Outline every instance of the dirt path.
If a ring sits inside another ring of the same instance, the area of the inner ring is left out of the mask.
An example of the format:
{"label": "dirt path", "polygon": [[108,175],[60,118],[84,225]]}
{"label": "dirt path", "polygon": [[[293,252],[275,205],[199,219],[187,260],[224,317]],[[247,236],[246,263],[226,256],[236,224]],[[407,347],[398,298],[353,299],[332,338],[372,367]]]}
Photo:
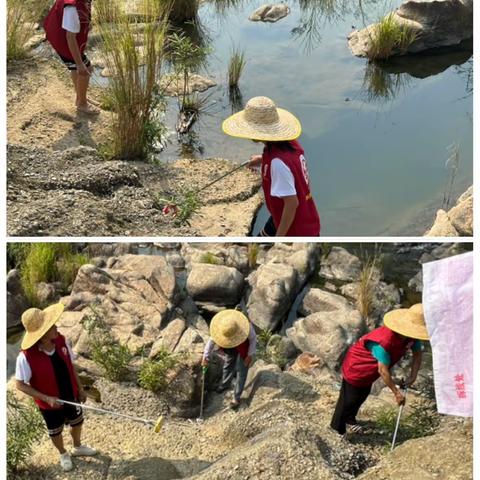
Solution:
{"label": "dirt path", "polygon": [[[170,235],[199,236],[248,235],[254,217],[263,200],[257,193],[260,187],[258,176],[245,169],[238,172],[201,195],[202,207],[191,219],[189,224],[177,225],[173,219],[164,216],[155,205],[155,197],[169,197],[187,189],[199,188],[234,167],[235,163],[223,159],[183,160],[167,164],[102,160],[97,150],[108,138],[111,113],[105,112],[94,118],[76,112],[73,92],[68,74],[56,60],[49,58],[34,57],[9,65],[8,70],[8,174],[7,203],[9,235],[105,236],[110,235],[145,236]],[[93,95],[98,100],[99,90],[93,88]]]}

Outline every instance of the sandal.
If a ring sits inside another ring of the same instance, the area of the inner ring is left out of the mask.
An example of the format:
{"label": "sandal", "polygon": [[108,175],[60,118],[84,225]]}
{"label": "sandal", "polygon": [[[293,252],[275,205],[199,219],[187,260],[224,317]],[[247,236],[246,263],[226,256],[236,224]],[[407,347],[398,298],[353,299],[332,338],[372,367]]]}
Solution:
{"label": "sandal", "polygon": [[349,434],[357,434],[361,435],[366,433],[365,429],[361,426],[357,424],[347,424],[346,427],[346,433]]}

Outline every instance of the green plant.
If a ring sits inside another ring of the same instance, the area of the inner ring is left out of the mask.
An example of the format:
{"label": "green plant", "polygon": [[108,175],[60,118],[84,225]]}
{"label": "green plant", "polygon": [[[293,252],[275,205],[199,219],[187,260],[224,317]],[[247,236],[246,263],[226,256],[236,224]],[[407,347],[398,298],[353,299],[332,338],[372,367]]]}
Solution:
{"label": "green plant", "polygon": [[232,50],[229,62],[228,71],[228,84],[230,89],[238,86],[239,81],[246,64],[245,51],[239,49],[235,47]]}
{"label": "green plant", "polygon": [[287,363],[287,361],[282,343],[282,337],[279,335],[273,334],[271,330],[267,329],[261,329],[257,335],[257,352],[256,354],[258,358],[263,360],[268,363],[272,363],[278,365],[280,368],[284,368]]}
{"label": "green plant", "polygon": [[160,142],[165,131],[158,112],[164,109],[163,93],[158,87],[164,56],[164,42],[169,10],[171,6],[171,1],[142,0],[138,7],[143,15],[133,19],[122,10],[110,8],[110,0],[99,0],[96,2],[97,25],[102,41],[102,54],[106,66],[113,74],[106,95],[114,115],[111,133],[111,146],[103,148],[110,157],[128,159],[147,159],[156,148],[156,144]]}
{"label": "green plant", "polygon": [[247,249],[248,263],[250,268],[253,269],[257,264],[258,254],[260,249],[258,243],[249,243]]}
{"label": "green plant", "polygon": [[19,268],[23,264],[32,244],[30,243],[7,243],[7,269]]}
{"label": "green plant", "polygon": [[165,350],[160,350],[153,359],[148,359],[143,362],[138,373],[138,383],[144,389],[156,392],[164,390],[168,384],[168,372],[177,365],[177,361],[171,353]]}
{"label": "green plant", "polygon": [[174,0],[170,16],[171,22],[178,24],[186,22],[195,20],[197,18],[199,5],[199,0]]}
{"label": "green plant", "polygon": [[129,364],[133,356],[128,347],[121,344],[111,334],[108,326],[104,320],[102,312],[94,305],[90,305],[91,314],[85,316],[81,322],[84,328],[89,335],[88,338],[91,358],[103,371],[106,378],[112,381],[119,381],[123,379],[128,369]]}
{"label": "green plant", "polygon": [[175,223],[180,226],[185,224],[190,225],[189,218],[200,210],[201,204],[198,193],[198,191],[188,189],[177,196],[173,196],[167,199],[166,199],[157,195],[153,198],[155,208],[162,210],[165,215],[171,214],[175,219]]}
{"label": "green plant", "polygon": [[206,252],[201,255],[199,262],[200,263],[216,265],[220,264],[218,257],[216,257],[214,253],[208,252]]}
{"label": "green plant", "polygon": [[8,475],[15,475],[21,466],[25,466],[33,451],[35,443],[39,441],[45,432],[43,420],[38,409],[32,401],[24,404],[19,401],[12,392],[7,391],[7,469]]}
{"label": "green plant", "polygon": [[390,13],[381,19],[375,26],[370,36],[370,46],[367,56],[373,60],[390,58],[397,50],[402,54],[405,54],[412,42],[416,39],[416,32],[406,23],[402,24],[398,23],[395,19],[394,13]]}

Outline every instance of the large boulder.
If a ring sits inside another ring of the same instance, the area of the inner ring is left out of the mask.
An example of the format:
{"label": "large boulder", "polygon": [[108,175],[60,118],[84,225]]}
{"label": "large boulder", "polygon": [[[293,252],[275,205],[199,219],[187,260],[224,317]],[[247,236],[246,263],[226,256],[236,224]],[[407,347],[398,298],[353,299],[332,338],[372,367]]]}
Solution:
{"label": "large boulder", "polygon": [[248,253],[249,247],[245,245],[232,245],[220,243],[208,243],[192,244],[184,243],[182,245],[181,252],[188,268],[192,268],[193,263],[205,263],[212,262],[218,265],[222,265],[235,268],[243,273],[247,273],[249,269],[249,255]]}
{"label": "large boulder", "polygon": [[28,307],[28,303],[26,299],[21,284],[20,277],[20,273],[18,269],[13,269],[8,272],[7,279],[7,329],[15,328],[21,325],[21,316]]}
{"label": "large boulder", "polygon": [[243,293],[244,283],[244,277],[237,269],[221,265],[194,263],[187,279],[186,287],[189,294],[197,303],[203,303],[212,304],[223,307],[235,306],[240,300]]}
{"label": "large boulder", "polygon": [[[407,0],[393,14],[393,20],[401,26],[406,25],[411,29],[414,39],[404,52],[397,49],[394,54],[416,53],[434,48],[450,46],[458,46],[462,41],[473,37],[473,0]],[[371,39],[376,33],[377,23],[358,31],[356,30],[349,35],[348,40],[349,47],[354,55],[368,58],[371,47]]]}
{"label": "large boulder", "polygon": [[167,351],[171,353],[174,351],[182,336],[187,327],[185,320],[181,318],[176,318],[169,323],[160,333],[159,337],[154,343],[150,352],[150,358],[154,358],[160,351]]}
{"label": "large boulder", "polygon": [[262,22],[274,23],[287,16],[291,12],[288,6],[284,4],[278,4],[274,5],[268,4],[262,6],[257,9],[250,15],[249,20],[255,22],[261,21]]}
{"label": "large boulder", "polygon": [[326,257],[321,260],[321,265],[319,273],[320,278],[337,283],[342,283],[358,281],[362,270],[362,264],[358,257],[350,253],[343,247],[333,246]]}
{"label": "large boulder", "polygon": [[159,337],[161,331],[173,317],[174,307],[180,297],[174,272],[162,256],[128,255],[109,259],[109,268],[101,269],[87,264],[80,268],[73,286],[71,295],[62,299],[67,308],[59,323],[59,329],[71,339],[77,354],[88,355],[88,335],[81,322],[85,315],[92,315],[91,305],[111,330],[112,335],[121,342],[126,344],[134,351],[151,346]]}
{"label": "large boulder", "polygon": [[249,276],[249,282],[252,290],[248,298],[247,307],[248,316],[251,322],[261,329],[274,330],[281,322],[285,320],[292,305],[299,288],[298,283],[298,273],[293,267],[284,264],[268,263],[261,266]]}
{"label": "large boulder", "polygon": [[341,296],[326,292],[322,292],[322,302],[323,306],[322,310],[295,321],[292,327],[286,330],[287,336],[291,338],[297,348],[303,352],[310,352],[317,356],[322,362],[318,365],[323,375],[329,376],[337,372],[347,348],[366,331],[366,325],[359,312],[355,309]]}

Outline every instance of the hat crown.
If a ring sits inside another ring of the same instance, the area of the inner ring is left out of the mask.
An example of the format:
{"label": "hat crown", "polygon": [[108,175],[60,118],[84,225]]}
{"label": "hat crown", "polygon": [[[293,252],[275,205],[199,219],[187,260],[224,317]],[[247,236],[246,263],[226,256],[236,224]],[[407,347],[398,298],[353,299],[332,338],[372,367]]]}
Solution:
{"label": "hat crown", "polygon": [[225,337],[230,338],[234,337],[238,330],[238,325],[237,323],[234,319],[230,318],[226,318],[222,327],[222,333]]}
{"label": "hat crown", "polygon": [[423,305],[420,303],[414,305],[410,307],[410,310],[413,315],[412,319],[412,323],[416,324],[417,325],[424,325],[425,323],[423,311]]}
{"label": "hat crown", "polygon": [[268,125],[277,123],[279,121],[279,117],[275,103],[267,97],[254,97],[247,102],[244,112],[245,119],[249,122]]}
{"label": "hat crown", "polygon": [[45,317],[43,311],[39,309],[35,308],[30,308],[23,313],[21,319],[22,323],[24,326],[26,331],[31,333],[40,330],[44,323]]}

